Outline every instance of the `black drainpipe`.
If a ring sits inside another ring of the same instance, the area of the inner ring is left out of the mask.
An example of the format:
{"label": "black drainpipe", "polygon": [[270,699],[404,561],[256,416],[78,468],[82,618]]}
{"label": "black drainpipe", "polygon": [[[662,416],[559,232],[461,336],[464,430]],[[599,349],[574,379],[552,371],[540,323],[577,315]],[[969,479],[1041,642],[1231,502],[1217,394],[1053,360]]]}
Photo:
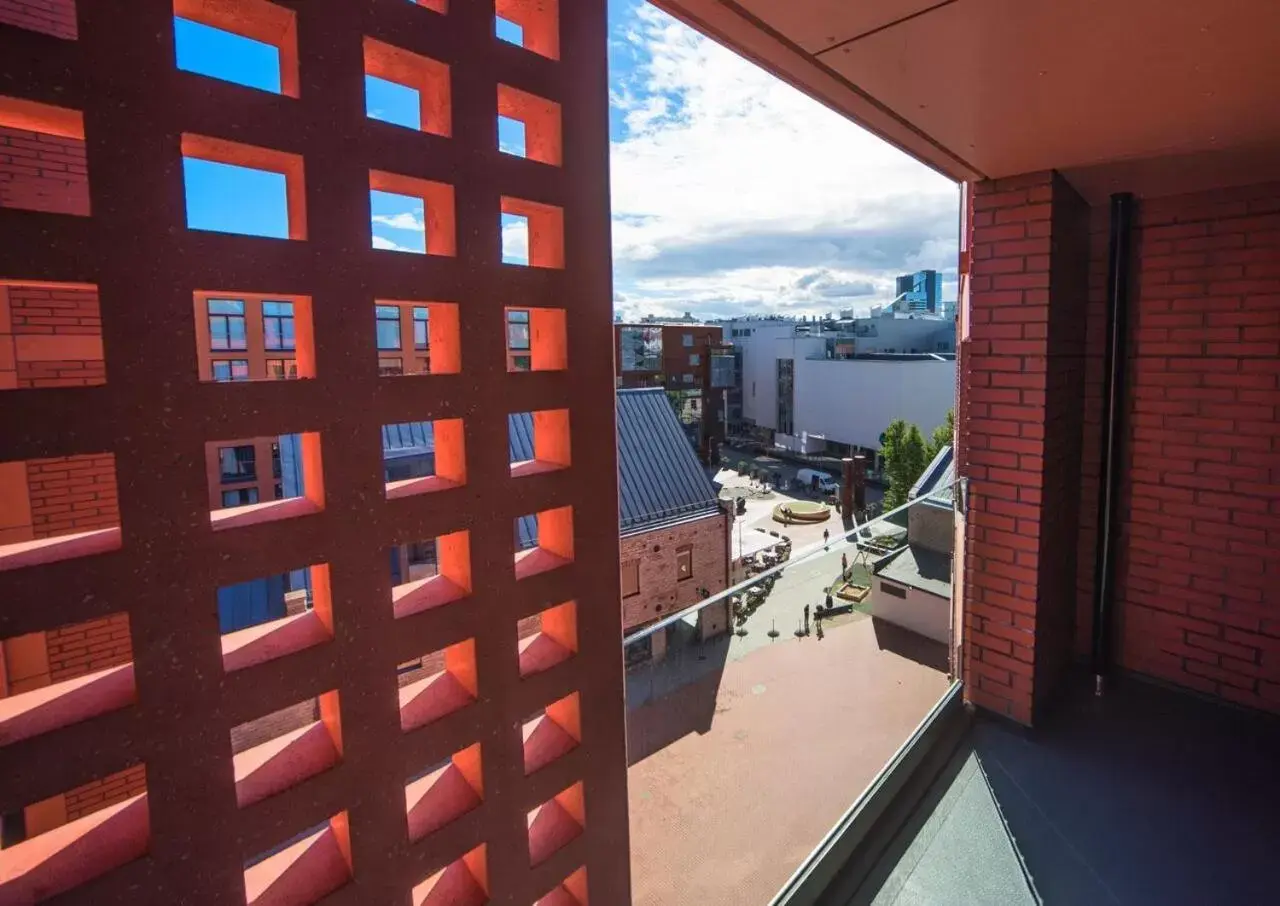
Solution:
{"label": "black drainpipe", "polygon": [[1104,361],[1105,388],[1103,397],[1098,524],[1095,563],[1092,635],[1092,667],[1095,678],[1095,693],[1101,696],[1111,660],[1112,610],[1119,542],[1117,510],[1122,481],[1121,447],[1127,427],[1124,404],[1127,358],[1127,328],[1131,271],[1131,237],[1135,202],[1130,192],[1111,195],[1107,301],[1107,337]]}

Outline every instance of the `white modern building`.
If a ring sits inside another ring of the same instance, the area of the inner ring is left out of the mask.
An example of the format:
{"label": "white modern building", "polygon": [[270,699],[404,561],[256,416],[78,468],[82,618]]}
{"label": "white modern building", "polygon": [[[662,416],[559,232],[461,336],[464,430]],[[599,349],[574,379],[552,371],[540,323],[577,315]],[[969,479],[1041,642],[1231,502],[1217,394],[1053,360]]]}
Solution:
{"label": "white modern building", "polygon": [[895,417],[917,424],[925,434],[944,422],[956,396],[954,322],[935,317],[906,317],[890,312],[880,317],[802,322],[790,319],[746,319],[721,322],[726,340],[740,350],[740,412],[736,415],[742,429],[799,452],[845,453],[849,447],[878,450],[880,434]]}

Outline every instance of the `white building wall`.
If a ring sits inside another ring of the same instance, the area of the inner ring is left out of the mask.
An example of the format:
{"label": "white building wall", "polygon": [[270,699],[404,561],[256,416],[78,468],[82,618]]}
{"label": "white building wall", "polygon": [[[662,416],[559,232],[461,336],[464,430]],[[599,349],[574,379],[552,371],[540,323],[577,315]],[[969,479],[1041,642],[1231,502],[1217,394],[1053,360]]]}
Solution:
{"label": "white building wall", "polygon": [[919,426],[926,438],[933,428],[944,423],[947,410],[955,406],[956,366],[953,360],[920,360],[902,361],[806,359],[798,356],[795,363],[795,433],[821,434],[828,440],[874,449],[879,449],[879,436],[894,418],[902,418]]}
{"label": "white building wall", "polygon": [[949,600],[921,590],[896,583],[890,583],[906,591],[906,598],[901,598],[882,592],[880,577],[874,576],[870,598],[872,616],[948,645],[951,622],[951,604]]}

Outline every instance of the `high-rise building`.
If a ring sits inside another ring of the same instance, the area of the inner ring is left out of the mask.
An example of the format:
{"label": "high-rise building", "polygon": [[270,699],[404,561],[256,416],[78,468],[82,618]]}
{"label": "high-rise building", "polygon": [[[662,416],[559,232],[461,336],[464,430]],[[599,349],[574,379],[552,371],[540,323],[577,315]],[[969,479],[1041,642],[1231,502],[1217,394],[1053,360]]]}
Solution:
{"label": "high-rise building", "polygon": [[942,302],[942,276],[937,270],[928,269],[896,277],[896,296],[901,297],[899,310],[937,312]]}

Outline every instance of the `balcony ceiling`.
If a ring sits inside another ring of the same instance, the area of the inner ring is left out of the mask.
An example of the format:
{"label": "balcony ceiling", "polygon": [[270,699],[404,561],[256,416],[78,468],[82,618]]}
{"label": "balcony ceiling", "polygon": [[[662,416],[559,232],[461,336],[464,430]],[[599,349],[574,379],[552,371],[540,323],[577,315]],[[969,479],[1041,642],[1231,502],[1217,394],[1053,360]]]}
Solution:
{"label": "balcony ceiling", "polygon": [[996,177],[1056,167],[1098,188],[1114,180],[1116,163],[1154,157],[1190,163],[1165,167],[1167,179],[1191,169],[1217,172],[1212,180],[1274,178],[1280,146],[1280,5],[1276,0],[769,0],[658,0],[658,5],[955,179]]}

